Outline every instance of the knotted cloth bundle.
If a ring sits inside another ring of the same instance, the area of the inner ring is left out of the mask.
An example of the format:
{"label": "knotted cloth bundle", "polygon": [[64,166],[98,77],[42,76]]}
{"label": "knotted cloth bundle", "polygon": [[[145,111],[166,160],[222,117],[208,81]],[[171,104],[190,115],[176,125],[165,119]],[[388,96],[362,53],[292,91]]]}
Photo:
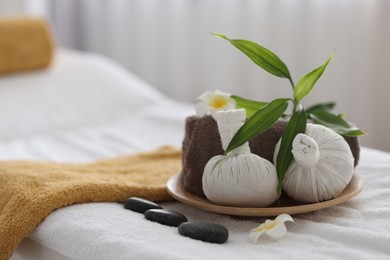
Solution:
{"label": "knotted cloth bundle", "polygon": [[27,18],[14,18],[0,19],[0,75],[3,74],[34,69],[45,68],[49,66],[52,60],[54,45],[54,43],[49,25],[44,20],[37,18]]}
{"label": "knotted cloth bundle", "polygon": [[26,161],[8,161],[0,162],[0,259],[8,259],[21,241],[26,236],[48,215],[56,209],[77,203],[98,202],[122,202],[128,197],[133,196],[142,197],[154,201],[170,200],[171,198],[167,192],[166,183],[169,178],[181,170],[181,152],[177,149],[170,147],[164,147],[155,151],[86,164],[72,164]]}
{"label": "knotted cloth bundle", "polygon": [[[210,116],[196,117],[198,116],[191,116],[186,119],[185,127],[185,135],[183,143],[183,166],[182,173],[184,187],[191,192],[200,196],[205,196],[202,185],[202,179],[204,167],[212,157],[223,153],[221,140],[216,121]],[[283,133],[287,125],[287,121],[278,121],[265,132],[257,136],[249,142],[251,152],[273,163],[273,157],[276,145]],[[344,137],[350,147],[355,160],[354,165],[358,164],[360,152],[360,146],[357,137]]]}

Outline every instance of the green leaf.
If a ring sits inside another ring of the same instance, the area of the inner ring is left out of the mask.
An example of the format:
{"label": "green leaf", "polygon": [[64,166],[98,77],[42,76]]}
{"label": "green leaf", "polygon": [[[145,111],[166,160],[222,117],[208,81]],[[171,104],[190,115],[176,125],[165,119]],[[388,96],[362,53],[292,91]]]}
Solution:
{"label": "green leaf", "polygon": [[276,54],[254,42],[246,40],[238,39],[230,39],[223,34],[219,34],[213,33],[213,35],[217,36],[230,42],[234,46],[246,55],[256,64],[268,72],[278,77],[287,78],[291,80],[290,72],[287,67]]}
{"label": "green leaf", "polygon": [[293,113],[292,117],[291,117],[287,126],[281,138],[281,142],[279,151],[277,157],[276,164],[276,168],[278,176],[278,187],[277,189],[279,196],[281,192],[281,187],[284,176],[289,166],[293,159],[292,148],[292,143],[294,139],[298,133],[304,133],[306,129],[306,114],[303,108],[300,105],[300,109]]}
{"label": "green leaf", "polygon": [[310,117],[311,118],[313,119],[315,123],[321,124],[327,127],[344,136],[359,136],[367,134],[354,126],[352,126],[342,118],[338,116],[323,110],[316,110],[311,112]]}
{"label": "green leaf", "polygon": [[294,89],[294,97],[295,101],[299,102],[303,98],[310,93],[318,79],[320,78],[332,58],[334,54],[334,52],[332,52],[332,53],[325,63],[321,66],[314,70],[303,76],[296,85]]}
{"label": "green leaf", "polygon": [[242,145],[252,139],[259,134],[265,131],[270,127],[278,120],[287,108],[289,99],[276,99],[258,111],[250,118],[245,122],[243,126],[239,129],[230,142],[224,154],[226,155],[229,152]]}
{"label": "green leaf", "polygon": [[335,107],[336,103],[334,102],[329,102],[327,103],[321,103],[311,106],[310,107],[306,109],[306,114],[309,114],[313,111],[318,110],[330,111]]}
{"label": "green leaf", "polygon": [[243,108],[246,110],[246,114],[249,119],[255,112],[256,112],[268,104],[268,102],[261,102],[248,99],[244,98],[234,95],[232,95],[231,98],[236,101],[237,108]]}

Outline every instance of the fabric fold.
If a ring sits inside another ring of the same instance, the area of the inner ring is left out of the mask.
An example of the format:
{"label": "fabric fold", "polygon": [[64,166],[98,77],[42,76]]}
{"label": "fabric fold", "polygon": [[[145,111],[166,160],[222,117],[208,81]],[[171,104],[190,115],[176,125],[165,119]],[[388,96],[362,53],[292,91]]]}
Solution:
{"label": "fabric fold", "polygon": [[0,162],[0,259],[9,259],[15,249],[21,241],[25,237],[47,216],[56,209],[77,203],[100,202],[123,202],[127,197],[134,196],[142,197],[154,201],[172,200],[166,189],[166,183],[169,178],[181,170],[181,151],[172,147],[163,147],[155,151],[143,153],[86,164],[75,164],[23,161],[8,161]]}

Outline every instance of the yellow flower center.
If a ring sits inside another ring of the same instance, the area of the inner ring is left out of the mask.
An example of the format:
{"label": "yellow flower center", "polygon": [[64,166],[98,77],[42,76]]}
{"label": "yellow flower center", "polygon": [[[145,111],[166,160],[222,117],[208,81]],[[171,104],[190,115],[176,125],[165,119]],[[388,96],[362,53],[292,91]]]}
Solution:
{"label": "yellow flower center", "polygon": [[270,220],[266,220],[266,222],[261,225],[257,228],[256,229],[257,233],[258,232],[265,230],[270,230],[275,227],[278,223],[275,221]]}
{"label": "yellow flower center", "polygon": [[223,96],[215,96],[209,100],[209,106],[215,109],[222,108],[228,106],[229,102],[228,98],[227,98]]}
{"label": "yellow flower center", "polygon": [[268,220],[265,222],[265,226],[267,230],[269,230],[276,226],[277,224],[277,222],[275,221]]}

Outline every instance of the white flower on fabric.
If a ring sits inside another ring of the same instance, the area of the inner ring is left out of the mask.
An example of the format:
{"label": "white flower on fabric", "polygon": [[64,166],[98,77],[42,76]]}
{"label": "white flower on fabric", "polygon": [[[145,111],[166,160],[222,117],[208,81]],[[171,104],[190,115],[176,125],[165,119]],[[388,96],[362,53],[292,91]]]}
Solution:
{"label": "white flower on fabric", "polygon": [[198,102],[195,107],[197,117],[198,116],[202,116],[210,114],[213,116],[215,112],[223,110],[235,109],[236,107],[236,102],[231,98],[231,94],[219,91],[220,90],[216,90],[214,91],[207,91],[205,92],[196,99],[200,101]]}
{"label": "white flower on fabric", "polygon": [[260,237],[264,234],[265,234],[269,237],[274,240],[277,240],[281,238],[286,235],[287,231],[287,229],[284,222],[289,221],[294,222],[291,216],[287,214],[281,214],[273,220],[265,220],[267,221],[256,228],[255,228],[250,231],[249,238],[250,242],[255,244],[259,242]]}

